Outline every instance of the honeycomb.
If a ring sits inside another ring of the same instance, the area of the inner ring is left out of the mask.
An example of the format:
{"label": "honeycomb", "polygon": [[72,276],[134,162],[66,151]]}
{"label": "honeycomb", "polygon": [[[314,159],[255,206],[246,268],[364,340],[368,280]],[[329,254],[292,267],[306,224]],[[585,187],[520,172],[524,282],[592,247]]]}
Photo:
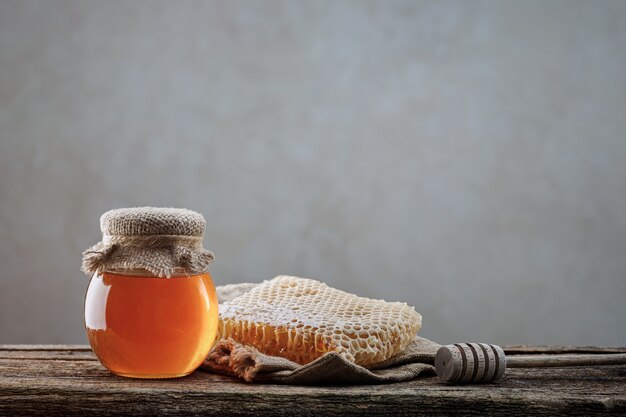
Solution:
{"label": "honeycomb", "polygon": [[365,298],[332,288],[323,283],[310,279],[288,276],[280,276],[259,285],[243,295],[220,305],[220,320],[217,334],[223,338],[231,338],[240,343],[250,345],[268,355],[283,357],[300,364],[311,362],[327,352],[337,352],[349,361],[367,367],[385,360],[402,351],[414,338],[421,327],[421,315],[404,303],[390,302]]}

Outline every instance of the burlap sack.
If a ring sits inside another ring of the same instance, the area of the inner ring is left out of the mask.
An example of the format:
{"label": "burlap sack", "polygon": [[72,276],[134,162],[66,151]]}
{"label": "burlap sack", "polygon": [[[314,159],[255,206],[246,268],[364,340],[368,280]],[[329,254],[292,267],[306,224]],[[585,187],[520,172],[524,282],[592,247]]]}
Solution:
{"label": "burlap sack", "polygon": [[163,277],[170,277],[174,275],[194,275],[206,272],[214,257],[213,253],[202,246],[202,240],[206,224],[204,216],[188,209],[140,207],[111,210],[103,214],[100,220],[100,225],[103,236],[102,241],[83,252],[82,270],[89,275],[106,271],[134,271],[135,273]]}
{"label": "burlap sack", "polygon": [[[441,345],[424,338],[418,337],[401,353],[368,369],[348,361],[338,354],[333,352],[327,353],[316,360],[305,365],[301,365],[283,358],[263,354],[253,347],[240,344],[231,339],[218,341],[202,365],[201,369],[240,378],[248,382],[303,385],[342,384],[371,384],[407,381],[422,376],[436,374],[433,366],[435,353]],[[232,299],[248,291],[257,284],[247,283],[217,287],[218,299],[222,302]]]}

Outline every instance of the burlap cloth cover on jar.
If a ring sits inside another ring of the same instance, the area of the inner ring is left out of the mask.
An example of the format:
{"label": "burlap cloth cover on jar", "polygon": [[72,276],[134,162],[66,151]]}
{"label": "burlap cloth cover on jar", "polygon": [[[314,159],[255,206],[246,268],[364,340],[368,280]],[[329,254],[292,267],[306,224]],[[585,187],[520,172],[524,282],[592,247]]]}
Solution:
{"label": "burlap cloth cover on jar", "polygon": [[[407,381],[420,377],[435,375],[434,358],[436,351],[442,346],[432,341],[418,336],[404,351],[372,367],[366,368],[348,361],[337,353],[330,352],[307,364],[302,365],[280,357],[265,355],[253,347],[241,344],[231,339],[218,340],[201,367],[204,370],[237,377],[248,382],[299,385],[371,384]],[[231,300],[249,291],[259,284],[243,283],[231,285],[219,286],[215,289],[220,303]]]}
{"label": "burlap cloth cover on jar", "polygon": [[214,258],[213,253],[202,246],[202,239],[207,223],[202,215],[191,210],[174,208],[137,207],[109,210],[101,216],[100,225],[103,236],[102,241],[83,252],[82,270],[89,275],[96,273],[134,270],[141,274],[162,277],[171,277],[177,275],[195,275],[205,273]]}

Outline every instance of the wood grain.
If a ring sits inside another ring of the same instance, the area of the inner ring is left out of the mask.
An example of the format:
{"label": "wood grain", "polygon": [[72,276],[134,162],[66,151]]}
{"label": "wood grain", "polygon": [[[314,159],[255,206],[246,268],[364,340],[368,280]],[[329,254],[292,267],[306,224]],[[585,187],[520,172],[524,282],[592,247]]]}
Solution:
{"label": "wood grain", "polygon": [[[34,346],[0,345],[0,415],[15,415],[68,416],[133,414],[137,416],[152,415],[241,415],[253,413],[257,416],[273,415],[302,416],[326,414],[345,415],[461,415],[474,414],[511,415],[573,415],[626,414],[626,366],[580,367],[561,369],[511,369],[505,378],[497,383],[484,385],[456,386],[442,384],[435,378],[426,378],[404,383],[385,385],[303,387],[247,384],[230,378],[198,371],[185,378],[170,380],[135,380],[113,376],[101,366],[87,346],[38,345]],[[515,352],[529,354],[572,353],[561,347],[517,347]],[[602,348],[594,348],[596,353],[606,353]],[[626,348],[610,348],[625,353]],[[514,354],[506,348],[507,354]]]}

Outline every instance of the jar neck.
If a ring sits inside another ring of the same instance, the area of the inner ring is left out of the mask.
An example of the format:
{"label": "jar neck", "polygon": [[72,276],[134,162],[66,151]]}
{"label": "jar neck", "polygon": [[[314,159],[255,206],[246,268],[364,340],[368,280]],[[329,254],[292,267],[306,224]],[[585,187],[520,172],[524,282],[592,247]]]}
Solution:
{"label": "jar neck", "polygon": [[[135,269],[112,268],[104,271],[105,273],[109,273],[128,276],[145,277],[156,277],[153,273],[147,270],[139,268]],[[172,277],[183,276],[189,276],[194,275],[188,273],[185,269],[181,268],[175,268],[172,274]],[[166,278],[165,276],[161,278]]]}

